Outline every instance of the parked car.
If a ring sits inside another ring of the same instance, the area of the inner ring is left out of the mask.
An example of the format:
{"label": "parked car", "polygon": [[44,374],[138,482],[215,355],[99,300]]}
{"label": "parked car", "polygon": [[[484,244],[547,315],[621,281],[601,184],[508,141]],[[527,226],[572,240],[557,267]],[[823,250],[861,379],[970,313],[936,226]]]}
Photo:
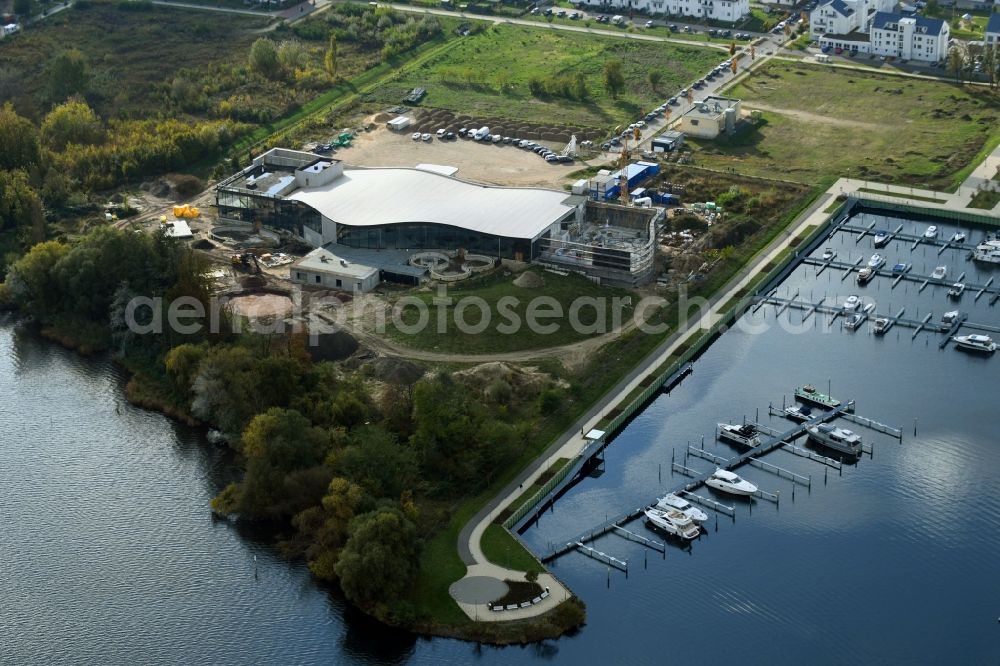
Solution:
{"label": "parked car", "polygon": [[645,27],[648,28],[652,28],[654,24],[652,20],[647,20],[645,23]]}
{"label": "parked car", "polygon": [[420,140],[422,136],[420,132],[415,132],[411,135],[411,139],[415,141],[419,141]]}
{"label": "parked car", "polygon": [[550,163],[557,162],[559,158],[554,154],[551,153],[545,156],[545,161]]}
{"label": "parked car", "polygon": [[456,139],[456,135],[454,132],[448,131],[445,136],[445,138],[449,140],[453,140]]}
{"label": "parked car", "polygon": [[677,97],[672,97],[668,99],[668,104],[673,105],[677,105],[678,103]]}
{"label": "parked car", "polygon": [[458,130],[458,135],[463,138],[466,137],[469,131],[467,127],[463,127]]}
{"label": "parked car", "polygon": [[501,142],[503,138],[501,135],[492,135],[490,139],[492,143],[497,144],[501,143]]}
{"label": "parked car", "polygon": [[610,150],[612,146],[610,142],[606,142],[600,145],[603,151],[608,151]]}
{"label": "parked car", "polygon": [[436,131],[436,135],[438,139],[440,139],[444,138],[447,129],[441,128]]}
{"label": "parked car", "polygon": [[425,133],[421,135],[421,139],[425,142],[430,142],[432,139],[432,135],[429,133]]}
{"label": "parked car", "polygon": [[668,29],[672,32],[676,32],[677,30],[678,29],[676,24],[670,24],[668,27]]}
{"label": "parked car", "polygon": [[574,161],[572,156],[568,155],[559,155],[557,160],[561,163],[571,163]]}

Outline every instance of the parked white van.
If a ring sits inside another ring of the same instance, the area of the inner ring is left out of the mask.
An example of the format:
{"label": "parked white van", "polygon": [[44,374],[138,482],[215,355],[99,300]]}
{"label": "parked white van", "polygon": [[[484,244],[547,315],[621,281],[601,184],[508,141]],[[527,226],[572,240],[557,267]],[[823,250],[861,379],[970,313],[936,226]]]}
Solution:
{"label": "parked white van", "polygon": [[481,141],[485,139],[490,133],[489,127],[484,126],[475,131],[473,138],[477,141]]}

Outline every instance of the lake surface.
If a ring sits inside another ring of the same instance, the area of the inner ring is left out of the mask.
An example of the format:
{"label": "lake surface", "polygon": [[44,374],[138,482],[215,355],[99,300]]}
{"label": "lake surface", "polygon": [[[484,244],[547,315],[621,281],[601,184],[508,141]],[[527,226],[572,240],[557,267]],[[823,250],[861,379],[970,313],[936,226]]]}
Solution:
{"label": "lake surface", "polygon": [[[694,374],[650,404],[609,446],[604,474],[578,484],[523,537],[539,551],[615,514],[643,504],[684,481],[670,470],[671,450],[681,456],[688,440],[726,456],[737,451],[712,439],[716,423],[756,416],[778,428],[788,423],[766,415],[769,401],[778,405],[798,385],[811,382],[841,398],[857,399],[857,413],[904,428],[903,442],[847,423],[874,446],[874,456],[836,472],[782,450],[765,460],[813,478],[811,491],[792,484],[757,468],[739,470],[767,491],[781,490],[781,504],[737,502],[736,521],[723,517],[687,549],[671,544],[665,556],[610,534],[592,545],[631,563],[628,577],[574,552],[559,559],[553,569],[588,605],[589,625],[572,637],[524,648],[481,648],[454,640],[420,639],[391,632],[352,610],[335,594],[317,585],[303,565],[280,560],[263,539],[211,519],[207,501],[235,474],[229,455],[205,442],[201,432],[125,404],[121,375],[110,363],[80,357],[0,322],[0,612],[0,664],[94,663],[505,664],[538,661],[560,664],[765,663],[999,663],[1000,655],[1000,433],[995,416],[1000,378],[1000,354],[991,359],[937,346],[938,337],[898,327],[884,337],[842,330],[840,319],[829,329],[792,333],[777,326],[772,306],[746,318],[770,328],[765,332],[729,331],[696,363]],[[836,272],[800,266],[779,291],[836,302],[856,293],[894,314],[904,304],[911,319],[955,309],[943,289],[902,282],[894,291],[884,278],[860,288]],[[960,253],[894,243],[881,252],[925,275],[942,263],[971,283],[1000,273],[968,262]],[[959,305],[971,320],[1000,326],[1000,308],[966,294]],[[856,244],[853,234],[838,234],[829,243],[844,260],[873,253],[870,237]],[[628,529],[660,540],[637,520]],[[711,463],[691,457],[689,466],[708,470]],[[909,230],[922,230],[928,224],[903,220]],[[802,313],[789,314],[794,329]]]}

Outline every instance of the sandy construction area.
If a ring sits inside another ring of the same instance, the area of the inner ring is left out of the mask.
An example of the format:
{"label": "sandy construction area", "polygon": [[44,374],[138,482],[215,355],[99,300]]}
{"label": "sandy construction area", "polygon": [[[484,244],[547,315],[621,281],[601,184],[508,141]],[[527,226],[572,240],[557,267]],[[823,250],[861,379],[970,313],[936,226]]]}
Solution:
{"label": "sandy construction area", "polygon": [[[502,144],[484,144],[466,139],[440,141],[435,137],[429,142],[411,140],[411,132],[396,133],[383,128],[379,128],[359,135],[351,148],[337,152],[334,156],[348,164],[362,166],[399,166],[412,167],[422,163],[450,166],[460,169],[455,175],[464,180],[510,186],[538,186],[560,189],[570,181],[568,174],[588,166],[579,160],[571,164],[550,164],[533,152]],[[561,151],[565,146],[550,145],[553,150]]]}

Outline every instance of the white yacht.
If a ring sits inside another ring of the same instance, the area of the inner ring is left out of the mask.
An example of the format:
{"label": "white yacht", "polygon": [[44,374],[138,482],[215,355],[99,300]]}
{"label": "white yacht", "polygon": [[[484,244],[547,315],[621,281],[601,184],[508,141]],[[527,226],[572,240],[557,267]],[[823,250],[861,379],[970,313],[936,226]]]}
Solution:
{"label": "white yacht", "polygon": [[964,283],[955,283],[947,293],[950,298],[956,299],[960,298],[964,292],[966,287]]}
{"label": "white yacht", "polygon": [[821,257],[823,261],[827,261],[831,260],[836,257],[837,254],[836,251],[831,248],[826,248],[823,253]]}
{"label": "white yacht", "polygon": [[644,513],[652,525],[666,532],[680,537],[689,540],[696,538],[700,533],[700,528],[687,516],[679,511],[674,510],[666,511],[655,508],[647,508]]}
{"label": "white yacht", "polygon": [[889,326],[890,319],[887,317],[879,317],[874,320],[872,329],[874,333],[878,335],[882,335],[888,330]]}
{"label": "white yacht", "polygon": [[937,266],[932,273],[931,276],[932,279],[943,280],[947,275],[947,266]]}
{"label": "white yacht", "polygon": [[876,253],[869,260],[867,265],[874,270],[878,270],[880,268],[886,263],[886,259],[881,255]]}
{"label": "white yacht", "polygon": [[704,482],[710,487],[725,492],[736,495],[749,496],[754,494],[758,490],[757,486],[750,482],[743,479],[733,472],[718,469]]}
{"label": "white yacht", "polygon": [[965,233],[961,232],[957,232],[951,237],[950,242],[955,243],[961,243],[965,241],[967,237]]}
{"label": "white yacht", "polygon": [[973,252],[972,260],[988,263],[1000,263],[1000,240],[988,240],[978,245]]}
{"label": "white yacht", "polygon": [[923,235],[925,238],[932,239],[937,237],[938,233],[938,229],[935,225],[930,225],[926,230]]}
{"label": "white yacht", "polygon": [[864,305],[862,309],[865,314],[869,314],[873,312],[876,307],[876,303],[871,302]]}
{"label": "white yacht", "polygon": [[963,336],[956,336],[953,338],[959,348],[974,351],[980,351],[990,353],[996,351],[997,345],[988,335],[971,334]]}
{"label": "white yacht", "polygon": [[803,405],[793,404],[793,405],[786,407],[784,411],[785,416],[793,421],[802,422],[808,421],[816,416],[810,407]]}
{"label": "white yacht", "polygon": [[759,446],[761,442],[756,428],[751,424],[737,425],[718,423],[718,437],[724,440],[728,440],[744,446],[751,447]]}
{"label": "white yacht", "polygon": [[840,428],[827,424],[820,424],[808,429],[810,438],[817,442],[834,450],[854,455],[861,454],[862,441],[860,436],[850,430]]}
{"label": "white yacht", "polygon": [[696,523],[705,523],[708,519],[708,515],[703,511],[686,500],[675,494],[671,493],[659,499],[656,508],[665,511],[675,510],[679,511]]}
{"label": "white yacht", "polygon": [[856,295],[852,295],[847,298],[843,305],[843,309],[846,311],[852,311],[856,310],[860,307],[861,303],[861,299]]}
{"label": "white yacht", "polygon": [[884,230],[880,230],[875,232],[874,237],[874,247],[879,248],[883,247],[888,244],[890,238],[888,232]]}
{"label": "white yacht", "polygon": [[857,284],[862,286],[866,284],[871,281],[875,274],[875,270],[870,267],[866,267],[859,270],[856,280]]}

